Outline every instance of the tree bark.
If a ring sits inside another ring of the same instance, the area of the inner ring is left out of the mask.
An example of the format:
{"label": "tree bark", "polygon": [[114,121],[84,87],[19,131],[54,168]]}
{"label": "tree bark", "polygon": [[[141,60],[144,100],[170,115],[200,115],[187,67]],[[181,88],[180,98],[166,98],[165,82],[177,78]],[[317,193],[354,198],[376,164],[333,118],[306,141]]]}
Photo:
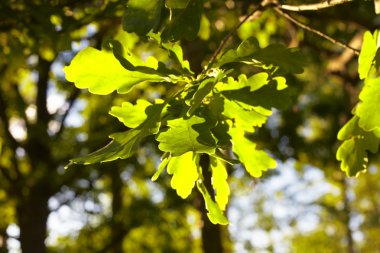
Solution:
{"label": "tree bark", "polygon": [[[221,226],[219,225],[212,224],[207,216],[207,212],[202,196],[200,196],[201,200],[200,205],[201,216],[203,224],[201,231],[202,235],[202,247],[204,253],[226,253],[223,246],[222,237],[222,233]],[[213,191],[214,192],[212,187],[211,180],[211,173],[209,170],[209,158],[206,154],[201,157],[200,163],[202,170],[204,179],[204,183],[207,189],[212,196]]]}
{"label": "tree bark", "polygon": [[48,205],[48,201],[49,197],[46,190],[40,183],[39,187],[29,188],[29,194],[18,202],[17,208],[17,212],[18,224],[20,228],[20,241],[22,253],[46,253],[45,238],[46,240],[47,230],[46,226],[49,213]]}
{"label": "tree bark", "polygon": [[6,228],[1,228],[0,231],[0,253],[8,253],[7,242],[8,236],[6,230]]}

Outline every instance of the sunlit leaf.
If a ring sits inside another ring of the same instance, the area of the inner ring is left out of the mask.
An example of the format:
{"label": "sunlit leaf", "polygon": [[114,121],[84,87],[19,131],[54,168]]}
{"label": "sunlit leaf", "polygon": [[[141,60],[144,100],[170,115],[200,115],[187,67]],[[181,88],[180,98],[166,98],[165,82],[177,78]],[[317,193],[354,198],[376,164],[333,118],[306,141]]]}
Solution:
{"label": "sunlit leaf", "polygon": [[260,73],[255,74],[247,78],[247,76],[243,74],[239,75],[238,80],[233,79],[235,78],[230,77],[228,78],[227,83],[218,83],[217,87],[220,91],[237,90],[248,87],[250,88],[250,91],[254,91],[259,89],[265,85],[269,84],[268,75],[268,74],[264,72],[260,72]]}
{"label": "sunlit leaf", "polygon": [[359,57],[359,62],[358,71],[360,79],[363,79],[367,77],[374,60],[376,54],[377,48],[377,32],[373,35],[368,31],[364,33],[363,42]]}
{"label": "sunlit leaf", "polygon": [[363,88],[359,96],[360,101],[358,105],[355,113],[359,118],[359,126],[368,132],[373,131],[379,139],[380,137],[380,94],[380,77],[373,79],[367,79]]}
{"label": "sunlit leaf", "polygon": [[82,89],[87,88],[91,93],[104,95],[112,92],[116,90],[120,93],[128,93],[132,87],[137,84],[145,81],[156,82],[161,82],[168,81],[168,78],[155,74],[148,74],[136,71],[130,71],[125,69],[113,55],[111,52],[101,51],[90,47],[83,50],[76,55],[69,66],[64,68],[67,80],[75,83],[75,86]]}
{"label": "sunlit leaf", "polygon": [[221,56],[219,60],[218,60],[212,65],[216,67],[222,66],[228,63],[244,61],[245,60],[250,60],[250,59],[254,52],[255,52],[260,49],[259,44],[256,38],[252,37],[250,37],[242,42],[237,49],[231,49],[229,50]]}
{"label": "sunlit leaf", "polygon": [[148,33],[151,29],[156,29],[160,21],[161,15],[161,8],[163,4],[163,0],[129,0],[127,5],[127,9],[123,17],[123,28],[128,32],[134,32],[140,35],[144,35]]}
{"label": "sunlit leaf", "polygon": [[185,153],[189,151],[203,153],[213,153],[215,150],[215,142],[210,132],[210,127],[207,123],[205,119],[197,116],[193,116],[187,119],[183,118],[180,118],[168,121],[168,130],[159,134],[156,141],[159,141],[159,149],[165,152],[170,152],[173,156],[177,156]]}
{"label": "sunlit leaf", "polygon": [[369,132],[365,131],[359,127],[359,118],[355,115],[350,121],[345,124],[338,134],[338,140],[344,141],[339,148],[336,155],[337,160],[341,161],[341,169],[346,172],[347,176],[355,176],[359,173],[366,170],[368,165],[368,151],[371,151],[373,153],[377,152],[379,144],[379,138],[374,135],[373,132]]}
{"label": "sunlit leaf", "polygon": [[218,204],[213,201],[211,197],[203,183],[204,182],[197,181],[197,186],[199,190],[202,194],[205,201],[206,210],[208,211],[207,215],[209,219],[213,224],[218,224],[225,225],[229,224],[227,219],[224,215]]}
{"label": "sunlit leaf", "polygon": [[125,125],[130,128],[134,128],[138,126],[146,120],[147,116],[145,113],[146,108],[151,105],[151,103],[145,100],[141,99],[138,99],[136,105],[134,105],[128,102],[124,102],[123,101],[122,106],[113,106],[110,111],[109,114],[115,117],[116,117]]}
{"label": "sunlit leaf", "polygon": [[232,139],[233,146],[232,147],[233,152],[237,155],[238,158],[245,167],[247,171],[251,176],[256,177],[261,177],[263,172],[269,169],[276,167],[276,161],[271,157],[264,151],[256,149],[256,144],[247,139],[244,135],[245,135],[244,130],[240,128],[231,127],[228,132]]}
{"label": "sunlit leaf", "polygon": [[171,187],[176,190],[178,195],[183,198],[187,198],[190,194],[192,190],[195,185],[195,183],[199,176],[197,166],[198,168],[198,156],[193,152],[187,152],[179,156],[174,156],[170,158],[168,164],[167,169],[168,173],[173,175],[171,181]]}
{"label": "sunlit leaf", "polygon": [[156,181],[167,165],[170,159],[169,154],[170,153],[164,153],[163,157],[162,155],[162,160],[154,175],[153,175],[151,179],[152,181]]}
{"label": "sunlit leaf", "polygon": [[156,104],[150,106],[146,108],[145,112],[147,119],[141,124],[136,128],[125,132],[119,133],[115,133],[109,136],[113,139],[109,144],[102,148],[88,155],[70,160],[70,164],[91,164],[95,163],[102,162],[112,161],[120,158],[123,159],[130,157],[135,153],[139,146],[141,141],[146,137],[150,135],[155,134],[158,132],[160,124],[160,116],[165,104]]}
{"label": "sunlit leaf", "polygon": [[212,174],[212,184],[214,189],[216,193],[215,200],[221,210],[225,210],[228,200],[230,193],[230,189],[227,181],[228,175],[226,168],[222,162],[220,160],[213,157],[210,157],[210,167]]}

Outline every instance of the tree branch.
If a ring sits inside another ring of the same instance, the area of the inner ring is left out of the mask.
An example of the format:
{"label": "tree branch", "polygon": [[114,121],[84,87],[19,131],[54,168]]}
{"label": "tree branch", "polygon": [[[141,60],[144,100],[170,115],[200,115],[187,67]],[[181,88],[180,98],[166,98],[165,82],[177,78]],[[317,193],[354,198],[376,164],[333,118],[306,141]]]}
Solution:
{"label": "tree branch", "polygon": [[80,90],[76,88],[75,89],[70,95],[67,99],[66,101],[68,104],[68,108],[62,113],[61,118],[59,121],[59,128],[55,136],[58,137],[63,132],[65,125],[64,127],[64,123],[75,102],[77,98],[78,98],[80,94]]}
{"label": "tree branch", "polygon": [[332,43],[344,48],[351,50],[355,55],[359,55],[360,51],[360,50],[354,48],[329,36],[328,35],[305,24],[289,15],[278,8],[277,7],[273,9],[277,12],[277,13],[295,24],[300,27],[307,31],[311,32],[318,35],[323,38],[331,42]]}
{"label": "tree branch", "polygon": [[353,2],[353,0],[325,0],[325,1],[318,3],[313,4],[293,5],[278,5],[277,7],[284,10],[299,12],[306,11],[315,11],[327,8],[333,7],[337,5]]}
{"label": "tree branch", "polygon": [[226,45],[226,44],[234,34],[239,28],[242,25],[252,16],[258,11],[263,10],[265,6],[262,4],[261,4],[255,8],[237,24],[233,27],[227,35],[223,38],[218,47],[213,54],[210,59],[208,63],[205,68],[205,71],[208,70],[215,61],[217,57],[221,52]]}
{"label": "tree branch", "polygon": [[37,92],[36,104],[37,108],[37,122],[40,122],[47,125],[48,122],[50,118],[50,115],[47,109],[47,92],[49,76],[51,62],[45,60],[40,57],[39,59],[38,72]]}

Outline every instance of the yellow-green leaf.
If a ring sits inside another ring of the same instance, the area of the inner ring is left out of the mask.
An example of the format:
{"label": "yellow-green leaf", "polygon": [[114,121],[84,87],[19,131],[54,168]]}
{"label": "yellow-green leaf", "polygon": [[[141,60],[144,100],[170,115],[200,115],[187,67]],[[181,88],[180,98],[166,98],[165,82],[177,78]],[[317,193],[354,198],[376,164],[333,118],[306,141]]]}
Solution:
{"label": "yellow-green leaf", "polygon": [[230,189],[227,181],[228,175],[226,168],[221,160],[218,159],[213,157],[210,157],[210,166],[212,174],[212,184],[214,189],[216,193],[215,200],[221,210],[225,210],[228,200],[230,193]]}
{"label": "yellow-green leaf", "polygon": [[196,181],[199,177],[197,169],[198,163],[198,156],[193,152],[187,152],[179,156],[175,156],[170,158],[167,169],[168,173],[173,175],[171,181],[171,187],[176,190],[178,195],[183,198],[187,198],[190,194],[194,186]]}

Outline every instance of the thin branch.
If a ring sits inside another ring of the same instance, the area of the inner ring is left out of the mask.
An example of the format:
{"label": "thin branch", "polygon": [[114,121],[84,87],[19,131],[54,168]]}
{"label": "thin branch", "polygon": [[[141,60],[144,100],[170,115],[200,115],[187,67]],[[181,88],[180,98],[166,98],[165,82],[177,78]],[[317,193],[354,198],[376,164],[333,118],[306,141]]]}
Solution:
{"label": "thin branch", "polygon": [[68,106],[66,110],[62,113],[61,119],[59,121],[60,126],[56,134],[56,138],[57,137],[63,132],[65,126],[64,125],[65,121],[73,106],[76,100],[80,94],[80,90],[79,89],[75,89],[70,95],[67,99]]}
{"label": "thin branch", "polygon": [[231,31],[223,38],[215,52],[214,52],[205,68],[205,70],[208,70],[215,61],[217,57],[221,52],[226,45],[226,44],[231,38],[234,34],[240,27],[242,25],[252,16],[258,11],[263,10],[265,6],[262,4],[261,4],[254,9],[237,24],[233,27]]}
{"label": "thin branch", "polygon": [[288,14],[282,11],[278,8],[274,8],[274,9],[277,13],[295,24],[300,27],[308,31],[318,35],[323,38],[329,41],[334,44],[352,51],[355,55],[359,55],[360,51],[360,50],[354,48],[329,36],[326,34],[322,33],[322,32],[311,27],[292,17]]}
{"label": "thin branch", "polygon": [[291,11],[299,12],[306,11],[315,11],[327,8],[333,7],[337,5],[345,4],[346,3],[353,2],[353,0],[325,0],[325,1],[318,3],[312,4],[292,5],[278,5],[277,7],[284,10]]}

